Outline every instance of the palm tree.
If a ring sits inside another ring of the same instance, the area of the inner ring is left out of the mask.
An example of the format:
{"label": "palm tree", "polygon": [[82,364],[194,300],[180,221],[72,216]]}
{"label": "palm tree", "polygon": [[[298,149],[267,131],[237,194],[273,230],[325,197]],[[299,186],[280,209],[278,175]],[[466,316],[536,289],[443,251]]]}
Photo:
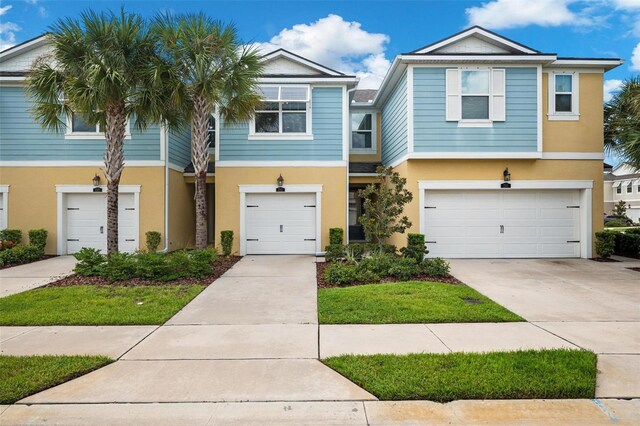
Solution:
{"label": "palm tree", "polygon": [[191,156],[195,171],[196,229],[196,248],[201,249],[207,246],[207,217],[205,191],[209,141],[207,132],[211,113],[216,109],[221,119],[228,123],[245,121],[251,118],[261,99],[257,92],[258,77],[262,71],[261,57],[253,46],[240,44],[235,26],[225,25],[200,13],[177,16],[163,15],[157,16],[152,25],[152,32],[157,39],[159,55],[164,64],[165,84],[168,88],[169,109],[183,111],[185,124],[191,124]]}
{"label": "palm tree", "polygon": [[605,105],[604,114],[605,119],[604,126],[604,137],[605,149],[609,152],[619,155],[625,161],[636,168],[640,168],[640,76],[634,76],[623,83],[619,92]]}
{"label": "palm tree", "polygon": [[160,92],[153,89],[160,86],[156,76],[150,72],[155,58],[153,41],[148,30],[148,26],[139,15],[125,12],[123,8],[119,14],[87,12],[81,14],[80,19],[62,19],[52,26],[48,36],[52,46],[52,53],[38,59],[31,68],[27,81],[27,90],[33,101],[32,113],[44,128],[55,131],[62,131],[66,126],[66,119],[78,113],[86,123],[104,129],[106,144],[104,159],[104,173],[107,183],[107,254],[118,252],[118,188],[124,166],[124,143],[127,121],[135,116],[135,126],[141,130],[153,122],[159,122],[162,118],[161,103],[154,98]]}

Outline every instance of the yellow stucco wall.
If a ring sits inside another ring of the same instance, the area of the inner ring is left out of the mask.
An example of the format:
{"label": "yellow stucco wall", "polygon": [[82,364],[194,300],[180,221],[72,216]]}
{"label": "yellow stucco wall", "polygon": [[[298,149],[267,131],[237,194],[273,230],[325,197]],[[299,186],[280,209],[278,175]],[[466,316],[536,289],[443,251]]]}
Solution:
{"label": "yellow stucco wall", "polygon": [[376,112],[376,127],[377,131],[376,138],[376,154],[350,154],[349,158],[350,162],[380,162],[381,160],[381,123],[381,114]]}
{"label": "yellow stucco wall", "polygon": [[[91,185],[93,176],[97,173],[102,175],[99,167],[1,167],[0,172],[0,184],[9,185],[8,202],[8,227],[22,230],[26,243],[28,230],[42,227],[48,231],[48,236],[46,250],[46,254],[57,254],[57,202],[56,185]],[[141,249],[145,244],[145,232],[152,230],[164,233],[164,167],[125,167],[121,181],[121,185],[141,185],[140,198],[140,231],[139,238]]]}
{"label": "yellow stucco wall", "polygon": [[[592,206],[592,229],[594,233],[603,229],[603,202],[602,161],[598,160],[411,160],[398,165],[394,170],[407,179],[407,188],[413,193],[413,200],[405,209],[405,213],[413,224],[409,232],[420,232],[420,214],[418,180],[501,180],[504,168],[508,166],[512,180],[588,180],[593,181]],[[406,246],[406,234],[395,234],[390,242],[398,246]]]}
{"label": "yellow stucco wall", "polygon": [[259,167],[252,168],[241,167],[221,167],[216,169],[215,213],[216,239],[216,246],[220,246],[220,230],[234,230],[234,241],[233,252],[239,252],[240,221],[240,195],[238,185],[256,185],[275,184],[277,178],[281,173],[285,180],[285,186],[295,184],[323,184],[321,223],[321,247],[324,248],[329,239],[329,228],[336,227],[346,228],[346,213],[347,182],[346,169],[342,167]]}
{"label": "yellow stucco wall", "polygon": [[185,248],[193,247],[195,243],[195,208],[194,195],[195,187],[193,183],[186,183],[182,173],[174,170],[169,170],[169,251]]}
{"label": "yellow stucco wall", "polygon": [[548,119],[548,94],[549,74],[543,72],[543,86],[542,90],[543,106],[543,151],[548,152],[603,152],[603,74],[595,73],[579,73],[579,120],[573,121],[552,121]]}

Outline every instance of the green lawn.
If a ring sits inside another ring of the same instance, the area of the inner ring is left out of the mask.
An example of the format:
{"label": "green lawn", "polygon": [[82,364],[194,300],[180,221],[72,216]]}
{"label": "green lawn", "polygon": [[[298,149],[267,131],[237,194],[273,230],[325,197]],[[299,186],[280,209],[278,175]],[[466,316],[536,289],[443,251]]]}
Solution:
{"label": "green lawn", "polygon": [[122,286],[88,286],[46,287],[0,298],[0,325],[7,326],[58,325],[151,325],[164,323],[203,290],[205,286],[199,285],[172,285],[128,287]]}
{"label": "green lawn", "polygon": [[[381,324],[404,323],[440,323],[463,322],[498,322],[523,321],[522,318],[484,296],[468,286],[433,282],[400,282],[394,283],[364,285],[340,288],[318,288],[318,300],[319,322],[325,324]],[[465,299],[474,299],[481,303],[466,303]]]}
{"label": "green lawn", "polygon": [[479,353],[419,354],[402,355],[346,355],[324,359],[325,364],[382,400],[427,400],[446,402],[461,399],[539,399],[594,398],[596,382],[596,355],[590,351],[555,350]]}
{"label": "green lawn", "polygon": [[75,378],[108,364],[114,360],[103,356],[0,356],[0,404],[11,404],[25,397]]}

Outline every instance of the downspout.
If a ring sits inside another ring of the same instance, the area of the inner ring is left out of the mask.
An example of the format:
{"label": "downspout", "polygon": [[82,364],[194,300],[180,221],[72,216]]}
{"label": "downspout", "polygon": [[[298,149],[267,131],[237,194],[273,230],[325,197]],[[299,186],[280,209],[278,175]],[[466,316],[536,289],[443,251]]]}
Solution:
{"label": "downspout", "polygon": [[164,235],[165,245],[161,252],[168,253],[169,247],[169,146],[168,129],[166,125],[162,125],[162,130],[164,137],[165,147],[165,171],[164,182],[165,186],[164,191]]}
{"label": "downspout", "polygon": [[356,85],[353,89],[348,89],[346,92],[347,117],[346,115],[348,129],[347,130],[347,143],[346,168],[346,219],[345,240],[346,244],[349,244],[349,178],[349,167],[350,159],[349,161],[350,153],[351,128],[350,107],[351,103],[349,99],[351,93],[357,90],[357,82]]}

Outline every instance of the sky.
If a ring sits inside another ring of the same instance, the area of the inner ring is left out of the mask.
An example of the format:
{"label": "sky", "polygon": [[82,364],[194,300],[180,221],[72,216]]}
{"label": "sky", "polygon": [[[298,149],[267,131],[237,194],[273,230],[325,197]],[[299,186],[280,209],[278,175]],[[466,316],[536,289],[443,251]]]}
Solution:
{"label": "sky", "polygon": [[149,18],[159,13],[204,12],[221,21],[235,24],[243,42],[259,44],[265,52],[281,47],[332,68],[359,76],[361,88],[378,88],[395,55],[408,52],[446,37],[473,25],[479,25],[542,52],[574,57],[621,58],[625,61],[623,65],[605,74],[604,95],[607,101],[624,80],[640,72],[640,0],[487,0],[483,1],[443,0],[384,1],[380,0],[342,1],[175,1],[155,0],[151,1],[49,0],[0,0],[0,50],[40,35],[59,19],[78,16],[83,10],[119,10],[120,6]]}

